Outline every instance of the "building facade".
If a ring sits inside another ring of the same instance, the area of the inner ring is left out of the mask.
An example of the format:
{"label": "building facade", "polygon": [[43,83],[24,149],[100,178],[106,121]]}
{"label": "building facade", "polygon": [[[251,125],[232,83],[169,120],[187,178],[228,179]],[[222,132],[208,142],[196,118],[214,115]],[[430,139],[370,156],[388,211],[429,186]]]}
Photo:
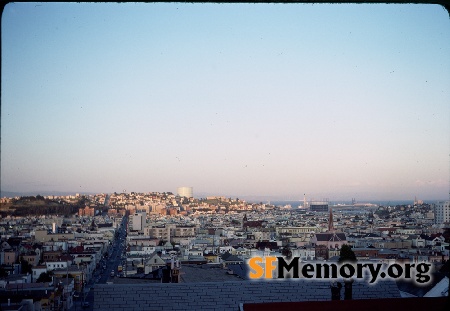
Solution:
{"label": "building facade", "polygon": [[190,198],[193,197],[193,187],[180,187],[178,188],[177,189],[177,195],[179,195],[181,197],[186,197]]}
{"label": "building facade", "polygon": [[446,223],[450,223],[450,201],[440,201],[436,203],[435,203],[434,207],[435,223],[436,224],[440,225]]}
{"label": "building facade", "polygon": [[138,231],[143,233],[145,228],[146,222],[146,213],[144,212],[136,212],[136,213],[132,215],[132,230],[134,231]]}
{"label": "building facade", "polygon": [[326,202],[311,202],[309,206],[310,207],[310,211],[319,212],[328,212],[329,210],[329,206],[328,202],[324,201]]}

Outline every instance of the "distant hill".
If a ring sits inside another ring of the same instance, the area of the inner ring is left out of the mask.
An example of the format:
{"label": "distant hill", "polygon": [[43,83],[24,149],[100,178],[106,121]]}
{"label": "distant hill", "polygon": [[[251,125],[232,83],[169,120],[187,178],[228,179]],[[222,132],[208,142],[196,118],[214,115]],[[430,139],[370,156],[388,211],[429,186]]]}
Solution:
{"label": "distant hill", "polygon": [[80,192],[60,191],[40,191],[20,192],[16,192],[6,191],[0,190],[0,197],[2,198],[6,197],[9,198],[27,196],[35,196],[39,195],[44,196],[60,196],[75,195],[76,193],[89,195],[93,194],[97,194],[94,192]]}
{"label": "distant hill", "polygon": [[69,203],[64,201],[58,200],[46,199],[42,196],[21,196],[18,200],[14,199],[10,202],[4,203],[0,203],[0,209],[2,216],[9,215],[19,216],[36,215],[72,215],[77,213],[78,209],[85,206],[88,199],[84,198],[79,198],[75,200],[76,202]]}

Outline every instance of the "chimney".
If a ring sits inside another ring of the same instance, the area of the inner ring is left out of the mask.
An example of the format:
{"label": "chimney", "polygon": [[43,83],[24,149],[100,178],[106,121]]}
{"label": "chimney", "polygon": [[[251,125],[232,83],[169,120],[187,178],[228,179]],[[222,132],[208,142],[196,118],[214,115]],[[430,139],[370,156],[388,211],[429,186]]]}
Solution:
{"label": "chimney", "polygon": [[355,281],[352,279],[344,279],[344,300],[352,300],[352,283]]}
{"label": "chimney", "polygon": [[340,293],[342,286],[342,284],[338,282],[332,282],[330,288],[331,288],[332,300],[340,300]]}

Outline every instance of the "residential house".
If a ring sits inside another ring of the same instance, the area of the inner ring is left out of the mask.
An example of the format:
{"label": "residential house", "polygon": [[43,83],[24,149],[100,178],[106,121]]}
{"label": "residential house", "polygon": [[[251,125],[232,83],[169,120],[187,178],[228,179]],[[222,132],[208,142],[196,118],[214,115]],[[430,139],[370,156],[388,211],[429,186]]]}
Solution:
{"label": "residential house", "polygon": [[151,272],[152,271],[156,270],[161,267],[164,267],[168,264],[155,252],[145,261],[144,266],[144,273],[147,274]]}
{"label": "residential house", "polygon": [[45,265],[38,265],[34,267],[32,267],[32,282],[36,282],[38,278],[39,278],[42,273],[47,273],[47,266]]}

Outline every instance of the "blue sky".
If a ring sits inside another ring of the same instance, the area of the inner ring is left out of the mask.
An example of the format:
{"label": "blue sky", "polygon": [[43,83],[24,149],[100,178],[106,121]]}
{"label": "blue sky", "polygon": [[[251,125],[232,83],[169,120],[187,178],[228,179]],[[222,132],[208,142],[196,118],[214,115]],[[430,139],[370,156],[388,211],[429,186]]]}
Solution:
{"label": "blue sky", "polygon": [[67,3],[10,3],[4,9],[2,22],[1,191],[36,191],[121,192],[175,191],[178,186],[192,186],[195,193],[235,196],[270,196],[281,199],[302,199],[305,192],[310,199],[396,200],[420,198],[426,200],[448,198],[450,174],[450,22],[448,11],[439,5],[395,4],[297,4]]}

